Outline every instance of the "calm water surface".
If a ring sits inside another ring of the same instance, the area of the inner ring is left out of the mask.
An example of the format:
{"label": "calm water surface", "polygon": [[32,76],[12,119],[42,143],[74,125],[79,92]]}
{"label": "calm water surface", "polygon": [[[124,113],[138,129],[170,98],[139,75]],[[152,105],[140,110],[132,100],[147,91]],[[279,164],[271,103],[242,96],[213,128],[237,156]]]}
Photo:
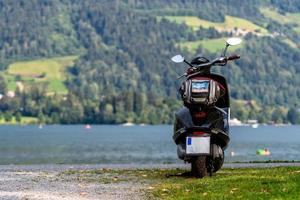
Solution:
{"label": "calm water surface", "polygon": [[[61,163],[73,164],[77,163],[96,164],[147,164],[182,163],[177,158],[176,151],[176,147],[172,140],[172,126],[165,125],[161,126],[133,126],[129,127],[108,125],[94,126],[88,130],[82,125],[63,126],[61,125],[54,125],[50,126],[44,126],[42,130],[35,126],[0,126],[0,164],[38,164]],[[276,160],[300,160],[300,126],[289,126],[283,127],[265,126],[261,126],[255,129],[250,127],[231,127],[231,141],[226,152],[226,162],[239,161]],[[256,155],[256,150],[262,148],[268,148],[271,152],[271,156],[260,156]],[[235,156],[230,156],[231,151],[235,152]]]}

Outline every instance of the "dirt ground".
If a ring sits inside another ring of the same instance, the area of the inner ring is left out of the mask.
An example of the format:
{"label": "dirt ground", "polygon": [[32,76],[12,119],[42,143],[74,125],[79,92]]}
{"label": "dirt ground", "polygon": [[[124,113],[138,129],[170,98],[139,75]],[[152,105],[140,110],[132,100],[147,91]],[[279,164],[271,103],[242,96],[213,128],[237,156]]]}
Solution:
{"label": "dirt ground", "polygon": [[[107,200],[112,199],[144,199],[144,195],[141,190],[147,185],[133,181],[119,182],[103,182],[99,181],[97,182],[78,178],[76,175],[70,175],[64,172],[65,169],[45,169],[47,170],[39,169],[30,169],[30,167],[17,169],[19,167],[0,169],[0,199],[3,200],[88,200],[103,199]],[[105,174],[97,176],[101,181],[101,176],[105,176]]]}

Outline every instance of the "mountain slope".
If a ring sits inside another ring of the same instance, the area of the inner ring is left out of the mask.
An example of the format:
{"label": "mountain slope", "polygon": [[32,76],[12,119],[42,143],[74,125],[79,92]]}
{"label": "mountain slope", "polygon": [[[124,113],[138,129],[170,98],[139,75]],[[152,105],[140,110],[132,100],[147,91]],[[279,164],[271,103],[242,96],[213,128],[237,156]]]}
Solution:
{"label": "mountain slope", "polygon": [[[5,70],[12,62],[70,55],[80,55],[74,65],[67,68],[63,82],[69,93],[65,95],[45,95],[50,92],[45,88],[35,85],[23,92],[16,90],[17,95],[14,99],[5,98],[0,101],[1,115],[6,118],[17,115],[38,117],[42,122],[55,123],[119,123],[129,121],[144,123],[170,123],[173,119],[173,113],[180,105],[176,91],[180,83],[176,78],[186,68],[172,64],[168,58],[180,52],[190,59],[196,54],[205,55],[212,60],[218,52],[223,46],[221,39],[240,34],[244,41],[243,45],[235,51],[241,54],[242,59],[228,68],[215,69],[229,80],[233,102],[232,115],[244,120],[256,118],[263,122],[271,121],[280,122],[292,121],[288,114],[288,110],[293,111],[299,107],[298,100],[300,96],[299,82],[300,38],[295,20],[300,12],[296,5],[299,1],[291,0],[286,4],[274,0],[262,1],[255,0],[247,1],[207,1],[155,0],[150,2],[137,0],[91,1],[76,0],[71,2],[63,0],[45,1],[28,0],[24,1],[11,0],[0,3],[0,16],[4,19],[0,25],[1,30],[0,39],[0,67]],[[275,12],[284,17],[287,23],[280,23],[273,17]],[[3,95],[8,89],[3,86],[0,91]],[[189,19],[200,22],[191,24]],[[228,24],[228,15],[233,21]],[[179,20],[185,15],[186,20]],[[5,83],[0,75],[0,82]]]}

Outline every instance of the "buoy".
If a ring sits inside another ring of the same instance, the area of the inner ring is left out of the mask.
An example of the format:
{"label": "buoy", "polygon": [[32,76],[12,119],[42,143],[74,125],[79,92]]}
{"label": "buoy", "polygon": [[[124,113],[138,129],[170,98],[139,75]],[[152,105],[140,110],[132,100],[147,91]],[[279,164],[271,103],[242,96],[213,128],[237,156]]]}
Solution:
{"label": "buoy", "polygon": [[267,149],[258,149],[256,152],[257,155],[267,156],[271,154],[269,150]]}
{"label": "buoy", "polygon": [[91,127],[88,123],[85,127],[85,129],[91,129]]}

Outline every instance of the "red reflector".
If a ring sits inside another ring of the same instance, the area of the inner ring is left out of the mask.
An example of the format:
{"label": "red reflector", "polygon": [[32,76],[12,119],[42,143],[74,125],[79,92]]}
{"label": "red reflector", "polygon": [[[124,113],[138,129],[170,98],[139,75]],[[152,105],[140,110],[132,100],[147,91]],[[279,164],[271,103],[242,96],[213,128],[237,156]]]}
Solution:
{"label": "red reflector", "polygon": [[206,113],[204,112],[197,112],[199,113],[195,113],[194,116],[197,118],[202,118],[206,117]]}
{"label": "red reflector", "polygon": [[192,133],[198,135],[207,134],[205,132],[194,132]]}

